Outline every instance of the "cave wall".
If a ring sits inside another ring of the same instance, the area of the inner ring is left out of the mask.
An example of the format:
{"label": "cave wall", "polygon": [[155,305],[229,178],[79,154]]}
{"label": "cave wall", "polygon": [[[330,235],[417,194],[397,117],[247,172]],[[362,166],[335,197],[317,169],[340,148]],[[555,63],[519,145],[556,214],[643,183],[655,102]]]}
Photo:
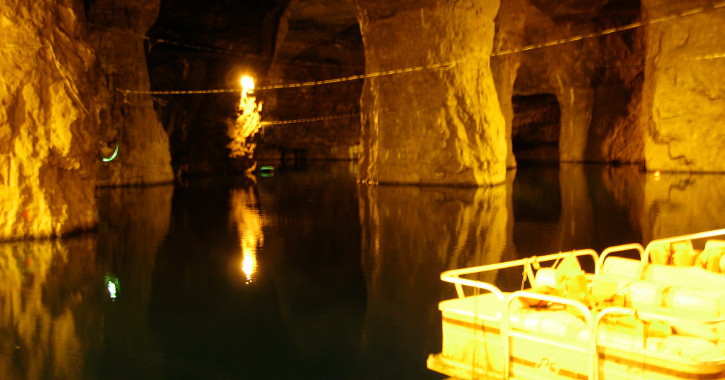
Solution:
{"label": "cave wall", "polygon": [[199,2],[184,2],[161,0],[160,14],[147,34],[152,42],[147,51],[148,67],[152,90],[181,90],[240,89],[240,93],[199,94],[195,95],[161,95],[155,97],[154,104],[170,140],[173,169],[177,176],[220,174],[244,171],[253,165],[250,159],[243,158],[232,159],[226,146],[230,141],[226,131],[234,124],[241,91],[239,81],[242,75],[250,75],[256,78],[258,87],[268,69],[274,52],[276,30],[287,0],[261,2],[254,0],[219,0]]}
{"label": "cave wall", "polygon": [[100,158],[97,153],[95,138],[97,122],[94,112],[98,101],[94,93],[92,70],[95,56],[84,29],[84,11],[80,2],[71,0],[5,0],[0,3],[0,23],[2,47],[0,54],[0,213],[0,240],[28,237],[55,236],[93,227],[97,221],[94,193],[96,165]]}
{"label": "cave wall", "polygon": [[[494,55],[491,59],[491,68],[505,125],[507,149],[506,167],[511,168],[516,167],[516,159],[513,153],[512,134],[514,113],[512,101],[514,86],[521,60],[521,54],[506,54],[504,55]],[[495,21],[495,28],[493,52],[500,52],[521,47],[524,35],[525,12],[520,11],[526,6],[526,0],[502,0]]]}
{"label": "cave wall", "polygon": [[[300,158],[311,159],[356,160],[359,149],[360,135],[359,100],[362,87],[362,80],[354,80],[325,85],[259,92],[259,97],[263,102],[263,120],[271,122],[330,117],[330,119],[264,127],[255,156],[261,160],[273,159],[286,161]],[[364,71],[364,55],[359,26],[352,5],[345,1],[327,0],[292,0],[282,15],[278,29],[273,63],[264,80],[266,84],[300,83],[325,79],[347,77],[360,74]]]}
{"label": "cave wall", "polygon": [[86,2],[86,9],[90,30],[90,42],[96,52],[98,68],[97,93],[102,100],[99,104],[99,137],[98,148],[106,158],[111,155],[118,145],[118,154],[113,161],[101,163],[98,171],[97,182],[101,186],[116,185],[145,184],[169,182],[173,180],[168,137],[155,113],[150,95],[123,95],[118,89],[146,91],[150,90],[143,37],[155,20],[159,12],[160,0],[130,0],[126,1],[96,0]]}
{"label": "cave wall", "polygon": [[641,121],[646,131],[645,144],[646,166],[648,170],[710,172],[725,172],[722,149],[725,145],[725,83],[721,80],[725,75],[725,60],[705,58],[722,54],[725,49],[725,44],[722,37],[725,33],[725,8],[709,9],[711,1],[685,0],[669,1],[643,0],[643,15],[647,20],[675,14],[698,7],[705,7],[705,12],[652,24],[646,28],[646,62]]}
{"label": "cave wall", "polygon": [[357,0],[355,4],[364,44],[367,73],[422,66],[462,59],[467,61],[444,70],[428,70],[366,79],[361,100],[362,112],[362,142],[359,179],[365,182],[476,185],[500,184],[505,181],[506,161],[505,126],[490,68],[490,55],[493,41],[494,21],[498,8],[498,1],[461,1],[454,4],[426,1],[391,3],[374,0]]}
{"label": "cave wall", "polygon": [[[640,105],[643,59],[641,30],[636,29],[616,33],[517,52],[499,57],[492,59],[497,82],[511,83],[511,72],[518,66],[513,85],[513,95],[555,94],[560,107],[561,123],[559,146],[559,160],[565,162],[612,162],[641,163],[643,159],[643,133],[636,116]],[[522,2],[509,1],[502,3],[502,13],[497,17],[501,20],[517,20],[507,12],[525,15],[520,45],[516,44],[517,30],[521,22],[497,26],[497,39],[509,40],[501,49],[530,46],[577,36],[584,36],[614,27],[636,22],[639,18],[639,2],[614,1],[598,3],[592,2],[529,0]],[[508,98],[511,94],[506,86],[498,86],[501,98]],[[507,118],[507,134],[512,126]],[[509,167],[514,162],[509,156]]]}

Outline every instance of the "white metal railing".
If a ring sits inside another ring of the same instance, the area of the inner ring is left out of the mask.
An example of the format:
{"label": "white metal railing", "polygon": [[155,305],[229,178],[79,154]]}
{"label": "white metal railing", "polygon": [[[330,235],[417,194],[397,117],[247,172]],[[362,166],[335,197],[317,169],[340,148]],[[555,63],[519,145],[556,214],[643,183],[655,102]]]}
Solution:
{"label": "white metal railing", "polygon": [[[581,302],[566,298],[525,291],[518,291],[513,293],[506,299],[501,320],[501,333],[503,341],[504,356],[505,358],[503,372],[505,380],[509,379],[510,365],[511,358],[510,353],[510,307],[514,300],[521,298],[536,299],[542,301],[570,306],[576,309],[583,315],[590,334],[597,333],[596,328],[597,325],[593,323],[593,318],[591,310]],[[599,372],[599,357],[596,343],[587,347],[583,347],[572,345],[562,345],[566,348],[586,352],[590,358],[588,358],[590,365],[589,380],[597,380]],[[527,334],[519,334],[523,335],[534,336]]]}
{"label": "white metal railing", "polygon": [[[501,324],[501,332],[505,359],[503,375],[503,379],[509,379],[510,365],[510,338],[512,334],[510,323],[510,309],[514,300],[521,298],[533,299],[572,307],[578,310],[584,318],[590,334],[588,345],[584,347],[563,344],[567,348],[587,353],[590,365],[589,380],[597,380],[599,376],[599,326],[606,317],[613,315],[633,316],[642,321],[659,321],[668,322],[683,321],[679,317],[647,310],[640,310],[624,307],[610,307],[594,312],[581,302],[566,298],[527,291],[517,291],[507,296],[494,284],[462,277],[465,276],[520,266],[524,267],[524,279],[528,278],[532,286],[535,278],[534,269],[540,269],[539,263],[561,260],[570,256],[591,256],[594,261],[595,276],[600,274],[605,260],[610,254],[627,251],[637,251],[640,257],[640,264],[638,276],[641,279],[649,262],[651,249],[656,245],[709,238],[719,236],[725,236],[725,228],[705,232],[653,240],[645,248],[640,244],[636,243],[620,245],[607,248],[599,255],[592,249],[577,250],[527,258],[506,262],[446,271],[441,274],[441,280],[454,284],[459,298],[465,298],[464,286],[487,290],[504,302]],[[708,320],[698,320],[704,325],[711,325],[725,322],[724,318]],[[515,336],[530,338],[537,337],[516,331]]]}
{"label": "white metal railing", "polygon": [[598,263],[595,271],[595,275],[599,275],[603,267],[604,262],[609,255],[613,253],[623,252],[630,251],[634,250],[638,252],[640,257],[641,263],[643,258],[645,249],[641,244],[637,243],[631,243],[629,244],[619,245],[606,248],[599,256]]}
{"label": "white metal railing", "polygon": [[538,266],[539,263],[560,260],[573,255],[577,257],[582,256],[592,256],[595,266],[595,272],[599,272],[598,265],[598,255],[593,249],[583,249],[540,256],[493,264],[445,271],[440,275],[441,280],[454,284],[459,298],[464,298],[465,294],[463,290],[463,286],[467,286],[487,290],[495,294],[499,299],[504,300],[504,293],[496,286],[490,283],[465,278],[461,278],[461,276],[487,272],[520,266],[524,266],[524,273],[532,284],[535,276],[533,266]]}
{"label": "white metal railing", "polygon": [[650,242],[645,249],[642,256],[638,278],[642,279],[644,275],[646,267],[650,261],[650,253],[653,247],[665,244],[669,244],[687,241],[697,240],[719,236],[725,236],[725,229],[717,229],[719,230],[714,230],[697,233],[665,238],[657,239]]}

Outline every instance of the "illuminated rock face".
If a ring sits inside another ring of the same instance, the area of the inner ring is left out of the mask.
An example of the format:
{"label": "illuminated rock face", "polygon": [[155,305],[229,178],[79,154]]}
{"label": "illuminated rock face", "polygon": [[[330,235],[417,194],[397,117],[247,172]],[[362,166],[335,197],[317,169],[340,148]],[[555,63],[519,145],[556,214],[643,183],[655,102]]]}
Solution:
{"label": "illuminated rock face", "polygon": [[[512,128],[514,115],[512,101],[514,84],[521,59],[518,53],[492,57],[491,66],[502,112],[506,125],[507,159],[507,167],[516,167],[516,162],[512,148]],[[493,50],[497,52],[521,47],[524,33],[525,12],[521,12],[527,0],[511,0],[501,2],[499,11],[495,20],[496,28],[494,39]]]}
{"label": "illuminated rock face", "polygon": [[[725,77],[725,59],[708,59],[707,55],[723,54],[723,39],[725,32],[725,13],[721,8],[693,15],[660,22],[649,26],[646,33],[647,56],[643,95],[642,122],[646,129],[645,150],[647,170],[687,171],[707,171],[724,172],[725,168],[722,152],[725,142],[725,83],[721,78]],[[644,0],[642,4],[644,17],[650,19],[673,14],[711,3],[704,1],[685,1]]]}
{"label": "illuminated rock face", "polygon": [[99,111],[99,141],[98,148],[104,157],[110,157],[118,145],[118,153],[115,159],[101,164],[98,174],[98,185],[154,184],[173,181],[168,137],[157,117],[150,95],[134,95],[124,96],[118,89],[124,89],[148,91],[150,87],[145,57],[143,36],[155,20],[159,10],[160,0],[137,0],[121,1],[99,0],[91,3],[88,10],[92,44],[96,49],[100,71],[97,89],[102,100]]}
{"label": "illuminated rock face", "polygon": [[451,184],[460,185],[488,185],[504,183],[506,163],[505,127],[490,69],[490,58],[494,28],[493,20],[498,10],[498,0],[458,2],[454,5],[435,1],[392,2],[357,0],[356,5],[365,51],[367,73],[423,66],[463,59],[467,60],[451,68],[418,71],[366,79],[362,97],[362,142],[359,178],[363,181],[386,183]]}
{"label": "illuminated rock face", "polygon": [[[642,39],[640,29],[621,32],[508,54],[494,56],[492,62],[499,92],[507,121],[507,133],[511,134],[513,118],[509,119],[507,107],[511,95],[555,95],[560,112],[559,160],[565,162],[579,162],[586,161],[639,163],[643,161],[643,132],[638,121],[642,76]],[[512,49],[597,33],[608,28],[629,24],[639,20],[639,8],[635,2],[618,1],[604,2],[576,2],[540,0],[509,1],[503,3],[498,18],[495,53]],[[509,154],[509,167],[515,163]],[[528,117],[524,114],[517,114],[512,117]]]}
{"label": "illuminated rock face", "polygon": [[96,100],[89,85],[92,81],[90,72],[94,56],[81,28],[83,11],[77,1],[63,0],[48,1],[4,0],[0,3],[0,25],[2,44],[0,63],[0,206],[0,240],[27,237],[53,236],[93,227],[97,222],[98,217],[95,211],[94,186],[95,165],[98,159],[95,140],[96,121],[94,114]]}

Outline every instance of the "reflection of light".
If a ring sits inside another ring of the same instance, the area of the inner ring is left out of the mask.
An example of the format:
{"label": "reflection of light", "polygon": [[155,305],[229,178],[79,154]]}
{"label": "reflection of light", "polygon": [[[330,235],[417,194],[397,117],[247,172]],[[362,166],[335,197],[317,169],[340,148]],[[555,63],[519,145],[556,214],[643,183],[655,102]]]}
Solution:
{"label": "reflection of light", "polygon": [[115,150],[111,156],[107,158],[105,156],[103,159],[104,162],[109,162],[116,158],[117,155],[119,150],[119,146],[118,143],[115,149]]}
{"label": "reflection of light", "polygon": [[104,278],[109,295],[109,296],[112,300],[116,299],[120,290],[120,282],[118,278],[110,275],[105,275]]}
{"label": "reflection of light", "polygon": [[236,223],[240,239],[240,243],[242,255],[241,262],[241,270],[247,284],[253,282],[257,269],[257,253],[259,248],[263,243],[262,220],[260,213],[256,206],[258,202],[252,186],[247,188],[234,189],[231,195],[232,217]]}
{"label": "reflection of light", "polygon": [[660,177],[661,174],[659,170],[658,170],[654,172],[654,179],[655,181],[659,181]]}
{"label": "reflection of light", "polygon": [[[253,275],[254,275],[257,269],[256,250],[244,250],[243,252],[243,256],[241,268],[243,273],[245,276],[247,284],[251,283],[253,279]],[[242,247],[244,249],[247,247]]]}
{"label": "reflection of light", "polygon": [[274,167],[272,166],[262,166],[259,171],[261,177],[270,177],[274,175]]}

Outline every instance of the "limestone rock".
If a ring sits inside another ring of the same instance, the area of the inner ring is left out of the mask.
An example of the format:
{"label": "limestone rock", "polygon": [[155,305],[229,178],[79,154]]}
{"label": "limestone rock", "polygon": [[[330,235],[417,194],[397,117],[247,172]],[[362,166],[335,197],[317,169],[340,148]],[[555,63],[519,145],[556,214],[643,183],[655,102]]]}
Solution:
{"label": "limestone rock", "polygon": [[[275,44],[275,34],[282,9],[282,0],[265,1],[249,0],[214,0],[192,2],[164,1],[155,22],[147,34],[150,38],[147,53],[151,87],[155,90],[177,90],[240,89],[240,79],[242,75],[251,75],[257,79],[257,86],[263,85],[261,79],[269,67]],[[230,141],[227,132],[228,126],[235,122],[240,93],[225,93],[187,96],[166,95],[154,97],[154,104],[170,140],[173,171],[180,176],[184,175],[243,172],[254,163],[245,159],[230,159],[229,150],[225,148]]]}
{"label": "limestone rock", "polygon": [[[497,82],[510,83],[513,70],[518,67],[515,77],[513,95],[556,96],[560,112],[559,161],[642,162],[642,131],[637,120],[642,73],[641,34],[637,29],[622,32],[518,52],[494,57],[492,61]],[[632,2],[621,1],[599,2],[565,2],[538,0],[514,4],[512,0],[503,2],[498,20],[513,20],[511,25],[497,25],[497,39],[507,43],[500,48],[504,51],[522,46],[531,46],[577,36],[584,36],[639,20],[639,8]],[[504,106],[509,95],[505,86],[497,85]],[[524,17],[523,26],[520,18],[510,15],[511,12]],[[514,161],[509,158],[509,167]]]}
{"label": "limestone rock", "polygon": [[[292,158],[357,160],[360,138],[359,101],[363,80],[353,80],[333,84],[259,92],[264,104],[263,117],[265,121],[310,119],[330,117],[331,119],[281,125],[272,125],[264,129],[256,155],[258,159],[288,159]],[[282,17],[278,31],[274,61],[264,81],[269,84],[296,83],[347,77],[361,74],[364,70],[364,59],[362,42],[359,28],[353,7],[345,1],[327,0],[292,0]]]}
{"label": "limestone rock", "polygon": [[94,114],[96,99],[93,95],[91,69],[94,57],[83,30],[83,10],[78,2],[69,0],[40,1],[8,0],[0,3],[0,23],[2,47],[0,54],[0,206],[0,240],[21,238],[54,236],[91,228],[97,223],[98,217],[95,208],[94,188],[95,166],[98,158],[95,142],[96,120]]}
{"label": "limestone rock", "polygon": [[521,54],[513,54],[497,55],[496,53],[521,47],[524,33],[525,12],[522,12],[526,4],[525,0],[502,0],[495,21],[495,30],[493,50],[494,55],[491,60],[491,68],[495,83],[499,101],[506,125],[507,157],[507,167],[511,168],[516,166],[516,159],[513,153],[512,134],[514,113],[512,101],[514,84],[521,59]]}
{"label": "limestone rock", "polygon": [[506,167],[506,145],[505,126],[490,68],[490,60],[494,28],[493,21],[498,8],[498,0],[480,1],[463,1],[452,4],[430,1],[394,3],[371,0],[358,0],[356,7],[365,49],[367,74],[397,69],[414,68],[459,60],[466,60],[455,66],[366,79],[362,97],[362,146],[359,180],[371,182],[470,185],[490,185],[504,183]]}
{"label": "limestone rock", "polygon": [[[641,121],[646,130],[645,149],[646,166],[648,170],[707,172],[724,172],[725,168],[722,152],[725,142],[725,83],[721,80],[725,75],[725,60],[710,58],[725,51],[725,44],[722,37],[725,32],[725,12],[721,9],[708,9],[697,14],[671,19],[648,26],[646,37],[647,53]],[[709,4],[709,1],[683,0],[671,1],[647,0],[642,2],[643,12],[646,19],[674,15],[680,12]]]}
{"label": "limestone rock", "polygon": [[99,109],[99,128],[100,138],[98,149],[106,158],[118,149],[116,159],[108,162],[99,162],[98,185],[154,184],[173,181],[173,176],[168,138],[155,112],[150,95],[124,95],[121,90],[150,91],[144,47],[144,35],[155,20],[159,10],[160,0],[131,0],[122,2],[102,0],[89,3],[88,15],[91,26],[91,41],[97,52],[99,68],[98,92],[102,100]]}

